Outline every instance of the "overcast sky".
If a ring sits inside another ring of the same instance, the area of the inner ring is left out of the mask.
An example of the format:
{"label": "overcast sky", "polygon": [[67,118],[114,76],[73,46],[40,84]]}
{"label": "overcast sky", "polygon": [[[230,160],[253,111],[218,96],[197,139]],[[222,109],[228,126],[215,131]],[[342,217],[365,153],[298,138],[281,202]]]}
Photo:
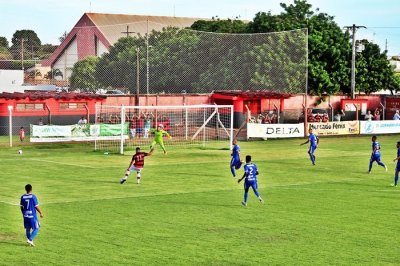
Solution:
{"label": "overcast sky", "polygon": [[[278,3],[293,3],[292,0],[207,0],[66,0],[62,1],[56,0],[37,0],[33,1],[21,0],[0,0],[0,36],[6,37],[10,43],[15,30],[29,29],[34,30],[43,43],[59,44],[58,38],[66,31],[70,31],[82,15],[86,12],[122,14],[129,14],[194,17],[210,18],[217,15],[221,19],[238,17],[251,21],[256,13],[262,11],[270,11],[274,14],[278,14],[283,10]],[[365,38],[378,44],[383,50],[387,46],[389,55],[400,55],[400,0],[308,0],[314,9],[319,8],[323,12],[333,16],[340,27],[349,26],[353,24],[365,26],[368,28],[357,31],[357,38]]]}

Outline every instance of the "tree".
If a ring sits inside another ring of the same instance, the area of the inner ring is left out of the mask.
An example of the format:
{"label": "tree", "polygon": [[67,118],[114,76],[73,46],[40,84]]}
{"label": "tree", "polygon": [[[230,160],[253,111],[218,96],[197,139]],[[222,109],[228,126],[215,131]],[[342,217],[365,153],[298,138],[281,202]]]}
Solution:
{"label": "tree", "polygon": [[47,79],[56,79],[54,78],[59,77],[63,78],[63,74],[60,69],[53,69],[51,70],[44,75],[44,78]]}
{"label": "tree", "polygon": [[211,32],[232,33],[243,33],[246,29],[247,25],[248,24],[243,21],[238,19],[231,20],[231,19],[224,20],[220,20],[219,18],[213,18],[211,21],[199,20],[193,23],[190,28],[194,30],[201,31]]}
{"label": "tree", "polygon": [[0,47],[8,48],[9,44],[7,39],[5,38],[7,37],[0,37]]}
{"label": "tree", "polygon": [[54,52],[57,47],[56,45],[48,44],[43,44],[38,52],[37,56],[40,60],[41,59],[49,58],[52,53]]}
{"label": "tree", "polygon": [[387,89],[396,90],[396,79],[394,76],[393,68],[392,67],[387,59],[386,52],[381,53],[379,46],[376,44],[371,43],[367,40],[361,40],[358,44],[364,47],[363,51],[356,56],[356,91],[363,92],[368,94],[382,90]]}
{"label": "tree", "polygon": [[70,79],[70,87],[73,89],[88,89],[94,93],[99,86],[98,80],[97,82],[95,74],[96,72],[96,68],[99,61],[99,58],[95,56],[89,56],[75,63],[73,67],[72,73]]}
{"label": "tree", "polygon": [[[41,47],[41,42],[36,33],[32,30],[18,30],[13,34],[12,41],[12,45],[10,49],[14,57],[14,59],[21,59],[21,52],[24,56],[24,58],[32,58],[36,56]],[[24,48],[22,52],[22,47]]]}

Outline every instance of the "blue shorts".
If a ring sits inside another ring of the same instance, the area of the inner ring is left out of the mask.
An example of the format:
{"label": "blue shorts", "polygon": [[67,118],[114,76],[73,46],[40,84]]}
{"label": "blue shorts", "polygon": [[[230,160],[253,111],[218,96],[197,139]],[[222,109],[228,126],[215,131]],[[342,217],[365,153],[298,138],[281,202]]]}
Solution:
{"label": "blue shorts", "polygon": [[373,161],[377,161],[377,162],[381,161],[381,154],[379,153],[377,154],[372,154],[371,157],[370,161],[373,162]]}
{"label": "blue shorts", "polygon": [[242,164],[242,163],[239,159],[234,159],[233,157],[230,164],[232,168],[234,166],[236,170],[240,169],[240,168]]}
{"label": "blue shorts", "polygon": [[313,154],[317,148],[317,146],[310,146],[309,151],[310,154]]}
{"label": "blue shorts", "polygon": [[248,191],[250,187],[254,190],[257,190],[258,188],[257,181],[247,181],[247,179],[244,183],[244,188],[247,192]]}
{"label": "blue shorts", "polygon": [[28,218],[24,217],[24,228],[27,229],[32,229],[34,230],[39,228],[40,226],[38,219],[32,218]]}

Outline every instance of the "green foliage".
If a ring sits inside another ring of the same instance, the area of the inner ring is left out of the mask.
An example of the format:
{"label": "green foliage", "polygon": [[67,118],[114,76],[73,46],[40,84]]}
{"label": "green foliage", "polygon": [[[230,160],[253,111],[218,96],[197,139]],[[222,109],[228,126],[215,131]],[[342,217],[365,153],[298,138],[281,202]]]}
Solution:
{"label": "green foliage", "polygon": [[238,19],[230,20],[232,19],[223,20],[212,18],[214,19],[206,21],[204,20],[199,20],[193,23],[190,28],[194,30],[201,31],[211,32],[230,33],[242,33],[246,30],[247,24],[243,21]]}
{"label": "green foliage", "polygon": [[5,37],[0,37],[0,48],[8,48],[9,44],[7,38]]}
{"label": "green foliage", "polygon": [[383,89],[396,89],[390,86],[396,86],[390,82],[393,82],[393,75],[394,75],[392,67],[387,59],[386,52],[381,53],[378,45],[371,43],[366,40],[363,40],[358,44],[363,45],[364,48],[362,52],[357,54],[356,61],[356,90],[368,94],[379,91]]}
{"label": "green foliage", "polygon": [[73,69],[71,76],[69,80],[71,89],[88,89],[95,92],[98,87],[98,82],[95,75],[97,65],[99,61],[99,58],[95,56],[89,56],[79,61],[74,64]]}
{"label": "green foliage", "polygon": [[[28,54],[33,52],[35,54],[40,50],[41,46],[41,42],[39,38],[36,33],[32,30],[17,30],[13,35],[11,43],[12,41],[11,52],[12,50],[14,54],[14,58],[18,58],[19,57],[21,52],[22,44],[23,43],[24,50],[24,54],[28,55]],[[31,57],[33,56],[28,56]]]}
{"label": "green foliage", "polygon": [[12,60],[12,55],[7,47],[1,47],[0,45],[0,60]]}
{"label": "green foliage", "polygon": [[61,77],[62,79],[63,75],[63,74],[60,69],[53,69],[51,70],[45,74],[44,78],[49,79],[55,79],[57,77]]}
{"label": "green foliage", "polygon": [[[393,178],[393,172],[387,173],[375,164],[370,175],[366,174],[370,152],[370,136],[356,137],[335,137],[321,138],[321,146],[316,150],[317,166],[311,166],[306,147],[298,145],[304,140],[294,139],[240,142],[242,154],[251,154],[260,172],[258,179],[260,193],[266,201],[265,206],[259,203],[253,193],[249,191],[248,207],[244,208],[240,203],[243,197],[243,185],[232,178],[229,169],[230,151],[211,149],[169,147],[167,157],[158,150],[146,160],[141,185],[136,185],[134,172],[124,185],[118,183],[130,161],[132,154],[111,156],[93,152],[93,145],[77,144],[18,145],[0,149],[1,184],[0,203],[0,260],[10,265],[266,265],[398,265],[397,235],[398,219],[396,208],[399,198],[398,189],[389,186]],[[18,205],[26,183],[31,183],[44,215],[34,248],[27,247],[22,217]],[[383,160],[392,171],[397,164],[387,159],[396,157],[395,145],[399,136],[379,136]],[[23,149],[23,155],[17,155],[17,149]],[[237,174],[243,175],[242,168]]]}

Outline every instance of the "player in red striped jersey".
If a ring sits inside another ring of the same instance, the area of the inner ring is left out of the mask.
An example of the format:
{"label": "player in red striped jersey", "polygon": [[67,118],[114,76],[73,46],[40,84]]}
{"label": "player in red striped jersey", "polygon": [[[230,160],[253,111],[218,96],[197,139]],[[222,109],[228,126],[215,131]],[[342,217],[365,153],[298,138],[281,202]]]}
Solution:
{"label": "player in red striped jersey", "polygon": [[129,174],[130,176],[131,171],[136,171],[137,173],[137,184],[140,184],[141,178],[141,172],[144,166],[144,158],[147,156],[151,156],[153,152],[153,149],[148,153],[140,151],[140,147],[136,147],[136,152],[132,157],[132,159],[126,172],[124,177],[120,180],[120,184],[122,184],[127,181]]}

